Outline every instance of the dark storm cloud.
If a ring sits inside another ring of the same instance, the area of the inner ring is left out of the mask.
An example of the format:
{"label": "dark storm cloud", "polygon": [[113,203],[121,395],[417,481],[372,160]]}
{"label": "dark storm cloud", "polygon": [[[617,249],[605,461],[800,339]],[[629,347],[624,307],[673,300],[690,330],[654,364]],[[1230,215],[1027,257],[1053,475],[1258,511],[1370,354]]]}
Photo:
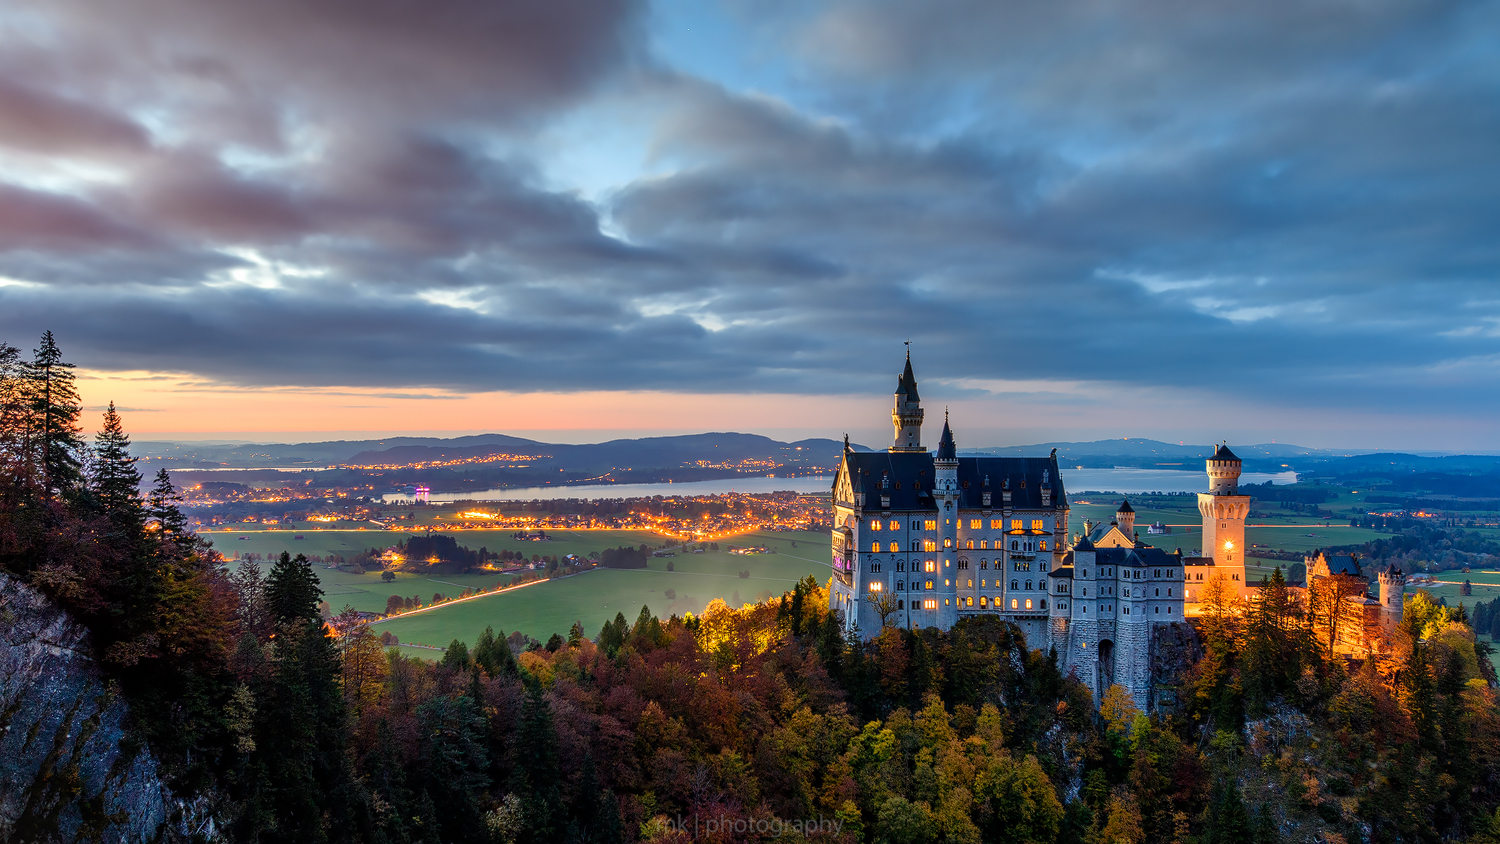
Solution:
{"label": "dark storm cloud", "polygon": [[[211,4],[129,0],[108,5],[48,3],[0,23],[0,276],[25,283],[0,286],[0,336],[18,344],[49,326],[86,366],[183,371],[239,383],[537,390],[603,389],[885,391],[901,339],[915,337],[927,374],[981,380],[1102,380],[1143,387],[1212,385],[1256,402],[1313,402],[1355,410],[1383,407],[1392,391],[1467,413],[1492,410],[1488,391],[1454,390],[1500,368],[1499,217],[1500,80],[1494,7],[1471,3],[1031,4],[972,2],[787,4],[753,30],[787,57],[796,95],[740,92],[675,70],[647,53],[643,9],[625,2],[412,5],[393,2]],[[602,198],[587,198],[554,170],[551,127],[615,96],[652,125],[645,174]]]}

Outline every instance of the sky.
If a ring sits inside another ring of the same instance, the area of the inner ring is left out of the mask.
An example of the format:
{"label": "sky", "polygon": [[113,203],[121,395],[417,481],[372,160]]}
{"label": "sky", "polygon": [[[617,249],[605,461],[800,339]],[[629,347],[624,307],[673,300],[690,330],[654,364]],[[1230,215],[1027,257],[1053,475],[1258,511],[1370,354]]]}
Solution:
{"label": "sky", "polygon": [[561,441],[719,430],[888,442],[891,395],[908,340],[930,418],[949,407],[961,446],[1133,437],[1192,442],[1287,442],[1324,447],[1500,451],[1500,4],[1435,0],[1209,2],[772,0],[517,0],[513,2],[14,0],[0,7],[0,340],[29,352],[49,329],[78,370],[90,415],[114,400],[135,438],[318,439],[356,434],[505,432]]}

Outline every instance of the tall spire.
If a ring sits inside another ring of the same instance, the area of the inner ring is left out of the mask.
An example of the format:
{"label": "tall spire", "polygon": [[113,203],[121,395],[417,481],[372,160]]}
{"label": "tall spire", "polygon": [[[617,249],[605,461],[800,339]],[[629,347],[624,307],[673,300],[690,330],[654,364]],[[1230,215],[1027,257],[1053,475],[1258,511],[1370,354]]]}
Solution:
{"label": "tall spire", "polygon": [[947,410],[945,408],[945,421],[936,456],[937,460],[956,461],[956,444],[949,423]]}
{"label": "tall spire", "polygon": [[917,391],[917,383],[913,372],[910,355],[909,340],[908,342],[904,371],[898,380],[898,386],[897,393],[905,394],[908,402],[919,402],[920,398]]}
{"label": "tall spire", "polygon": [[890,450],[894,452],[926,452],[921,443],[921,429],[924,413],[922,409],[910,357],[909,341],[907,341],[907,352],[904,370],[898,379],[898,386],[894,396],[894,405],[891,416],[894,429],[893,443]]}

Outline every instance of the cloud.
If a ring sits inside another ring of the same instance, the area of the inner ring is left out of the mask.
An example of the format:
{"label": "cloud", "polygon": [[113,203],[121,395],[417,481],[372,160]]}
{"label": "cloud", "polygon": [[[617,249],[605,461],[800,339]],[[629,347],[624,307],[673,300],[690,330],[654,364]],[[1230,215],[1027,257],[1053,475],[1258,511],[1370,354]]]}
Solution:
{"label": "cloud", "polygon": [[[1396,394],[1481,419],[1498,409],[1489,391],[1452,389],[1496,358],[1500,112],[1493,8],[1458,2],[1171,4],[856,3],[728,5],[756,18],[726,49],[773,57],[785,86],[748,91],[702,67],[692,76],[652,49],[646,11],[633,2],[458,4],[439,11],[391,2],[217,4],[127,0],[106,7],[70,2],[27,5],[42,27],[0,26],[0,337],[19,343],[47,327],[87,367],[171,371],[244,386],[462,391],[662,390],[709,393],[886,393],[902,340],[912,338],[925,376],[962,384],[1031,384],[1004,397],[1061,396],[1083,408],[1096,396],[1181,394],[1375,414]],[[585,192],[557,162],[588,158],[558,145],[585,145],[629,177],[610,191]],[[630,134],[590,121],[606,114],[647,128]]]}

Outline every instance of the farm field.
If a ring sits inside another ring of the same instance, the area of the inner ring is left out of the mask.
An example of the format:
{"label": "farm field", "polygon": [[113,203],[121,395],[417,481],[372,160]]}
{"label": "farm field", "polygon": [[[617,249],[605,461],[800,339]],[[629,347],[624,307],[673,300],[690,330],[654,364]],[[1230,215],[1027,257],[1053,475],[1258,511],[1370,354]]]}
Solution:
{"label": "farm field", "polygon": [[[568,577],[535,583],[507,592],[444,605],[376,623],[375,631],[390,631],[402,641],[444,646],[456,638],[471,644],[486,625],[508,634],[517,630],[543,642],[554,633],[566,634],[574,622],[582,622],[587,636],[594,637],[605,622],[622,612],[632,622],[644,604],[659,616],[701,612],[713,598],[746,603],[769,598],[790,590],[796,581],[810,574],[822,582],[829,576],[827,536],[821,532],[753,533],[719,545],[763,545],[776,550],[775,554],[739,556],[722,551],[650,559],[648,568],[632,570],[598,569]],[[441,654],[417,651],[418,655],[436,659]],[[748,579],[738,577],[740,570],[751,573]],[[675,599],[665,596],[668,589],[675,591]],[[670,561],[675,571],[665,570]]]}
{"label": "farm field", "polygon": [[[389,596],[418,597],[426,604],[438,593],[454,598],[467,588],[490,588],[509,581],[511,576],[492,573],[429,576],[399,571],[393,583],[382,582],[378,569],[360,575],[314,565],[326,600],[335,614],[347,606],[365,612],[384,612]],[[391,546],[409,534],[375,531],[294,531],[264,530],[256,531],[205,532],[217,550],[231,557],[248,552],[263,554],[267,558],[259,563],[263,572],[268,571],[276,556],[285,551],[325,557],[337,553],[349,558],[366,548]],[[619,531],[558,532],[555,539],[544,542],[515,540],[506,531],[463,531],[454,533],[462,545],[473,548],[486,547],[492,550],[513,550],[559,557],[570,553],[584,556],[611,546],[649,544],[658,546],[670,540],[647,532]],[[304,540],[293,540],[294,535],[304,535]]]}

